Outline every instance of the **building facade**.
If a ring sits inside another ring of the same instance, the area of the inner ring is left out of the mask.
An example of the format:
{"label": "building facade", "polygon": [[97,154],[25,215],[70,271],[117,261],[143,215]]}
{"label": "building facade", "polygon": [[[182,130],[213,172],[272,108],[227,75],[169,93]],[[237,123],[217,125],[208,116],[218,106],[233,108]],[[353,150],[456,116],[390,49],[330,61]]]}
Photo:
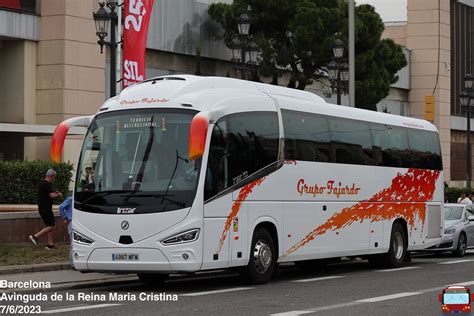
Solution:
{"label": "building facade", "polygon": [[415,117],[424,118],[425,108],[425,96],[435,95],[435,123],[439,130],[442,147],[445,179],[450,184],[456,186],[464,186],[466,178],[467,156],[467,128],[466,111],[460,106],[459,95],[464,86],[464,76],[473,71],[474,15],[474,1],[468,0],[459,1],[451,0],[430,1],[426,0],[408,0],[408,9],[407,21],[392,23],[387,23],[384,36],[394,39],[398,43],[410,50],[410,88],[408,92],[408,100],[410,115]]}
{"label": "building facade", "polygon": [[[69,117],[93,114],[108,96],[109,78],[109,50],[100,55],[92,14],[99,7],[96,0],[0,0],[0,159],[48,159],[50,136],[56,124]],[[389,96],[378,104],[378,110],[396,114],[424,118],[426,95],[435,95],[435,123],[440,132],[446,181],[455,185],[464,185],[466,164],[466,123],[465,112],[459,105],[459,92],[463,84],[464,74],[471,71],[473,59],[472,45],[474,39],[473,4],[470,0],[407,0],[407,21],[386,24],[385,35],[405,47],[408,64],[399,74],[400,80],[392,86]],[[180,73],[227,76],[235,75],[230,60],[230,51],[217,38],[221,31],[220,26],[208,18],[207,9],[210,3],[219,2],[231,3],[233,0],[155,0],[148,34],[146,64],[146,77]],[[76,161],[82,136],[78,130],[76,135],[70,136],[65,146],[64,161]],[[336,101],[323,85],[316,83],[306,88],[324,97],[330,102]],[[199,49],[201,58],[195,57]]]}

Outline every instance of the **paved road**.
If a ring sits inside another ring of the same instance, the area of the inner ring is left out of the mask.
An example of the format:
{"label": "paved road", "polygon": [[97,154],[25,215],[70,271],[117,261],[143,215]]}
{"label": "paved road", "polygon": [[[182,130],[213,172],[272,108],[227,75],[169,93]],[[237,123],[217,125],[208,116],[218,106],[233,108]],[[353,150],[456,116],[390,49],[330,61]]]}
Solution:
{"label": "paved road", "polygon": [[[388,270],[370,269],[366,261],[353,261],[330,265],[324,273],[305,273],[291,266],[283,268],[280,276],[270,284],[257,286],[250,286],[242,282],[239,276],[228,272],[212,273],[204,273],[197,276],[181,278],[174,278],[159,287],[151,288],[134,281],[127,280],[122,284],[106,287],[95,287],[72,290],[58,290],[59,294],[71,294],[77,299],[79,293],[87,294],[106,295],[105,301],[97,300],[89,302],[49,302],[41,303],[42,310],[52,314],[87,315],[180,315],[184,314],[205,315],[354,315],[440,315],[440,306],[437,300],[437,294],[445,285],[457,284],[474,285],[474,253],[469,253],[465,258],[456,258],[448,256],[438,257],[427,255],[414,257],[412,262],[400,269]],[[154,301],[142,302],[139,297],[140,293],[162,293],[177,294],[177,301]],[[112,301],[108,299],[109,292],[136,295],[136,301]]]}

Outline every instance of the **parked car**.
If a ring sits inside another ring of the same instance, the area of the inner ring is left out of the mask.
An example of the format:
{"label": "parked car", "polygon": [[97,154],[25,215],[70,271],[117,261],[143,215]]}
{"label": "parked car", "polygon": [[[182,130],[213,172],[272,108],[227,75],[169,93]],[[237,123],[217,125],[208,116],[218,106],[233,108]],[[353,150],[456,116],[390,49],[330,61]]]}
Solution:
{"label": "parked car", "polygon": [[445,219],[444,228],[444,236],[438,245],[428,248],[427,251],[442,252],[450,251],[455,255],[460,257],[464,256],[467,249],[470,248],[474,248],[474,205],[458,204],[445,204],[444,209],[444,221]]}

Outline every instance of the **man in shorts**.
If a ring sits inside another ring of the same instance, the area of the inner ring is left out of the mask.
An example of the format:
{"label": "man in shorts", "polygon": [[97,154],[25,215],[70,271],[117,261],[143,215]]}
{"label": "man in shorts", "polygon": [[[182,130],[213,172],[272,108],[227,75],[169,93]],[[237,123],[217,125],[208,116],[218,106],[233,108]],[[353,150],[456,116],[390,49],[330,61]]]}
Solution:
{"label": "man in shorts", "polygon": [[39,187],[38,194],[38,210],[41,217],[46,227],[40,231],[33,235],[30,235],[29,238],[34,245],[38,247],[38,239],[44,235],[48,234],[48,242],[45,248],[48,250],[54,249],[54,244],[53,240],[54,232],[55,221],[54,214],[52,208],[53,203],[53,199],[58,197],[62,197],[62,193],[58,191],[53,191],[52,184],[55,180],[56,176],[56,171],[50,168],[46,173],[45,179],[41,183]]}

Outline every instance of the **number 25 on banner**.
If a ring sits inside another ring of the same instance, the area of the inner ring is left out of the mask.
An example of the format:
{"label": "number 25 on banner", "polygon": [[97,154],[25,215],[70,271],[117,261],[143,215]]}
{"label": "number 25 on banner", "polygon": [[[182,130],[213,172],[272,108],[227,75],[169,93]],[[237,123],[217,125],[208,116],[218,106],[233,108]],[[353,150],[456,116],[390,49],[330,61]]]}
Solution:
{"label": "number 25 on banner", "polygon": [[145,76],[145,66],[146,48],[147,32],[153,8],[154,0],[124,0],[124,13],[125,17],[123,35],[123,85],[124,88],[136,83],[144,80]]}
{"label": "number 25 on banner", "polygon": [[143,18],[143,17],[146,13],[147,12],[143,3],[141,0],[130,0],[129,3],[129,13],[125,18],[124,25],[127,30],[132,26],[136,32],[140,32],[142,24]]}

